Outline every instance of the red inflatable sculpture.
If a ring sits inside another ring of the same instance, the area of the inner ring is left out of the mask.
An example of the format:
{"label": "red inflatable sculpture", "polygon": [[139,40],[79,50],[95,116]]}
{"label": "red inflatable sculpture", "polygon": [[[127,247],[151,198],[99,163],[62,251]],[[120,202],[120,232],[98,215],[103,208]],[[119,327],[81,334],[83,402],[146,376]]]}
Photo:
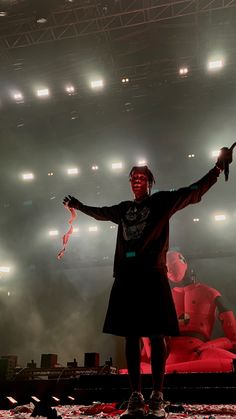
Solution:
{"label": "red inflatable sculpture", "polygon": [[[181,253],[177,252],[168,252],[167,257],[168,276],[173,285],[172,292],[178,317],[181,336],[167,339],[169,348],[169,355],[166,367],[166,372],[209,372],[232,371],[233,363],[233,359],[236,359],[236,322],[234,313],[225,306],[221,293],[217,290],[204,284],[197,282],[194,275],[186,276],[187,266],[187,262]],[[150,373],[150,350],[148,338],[143,338],[143,346],[141,354],[142,363],[141,368],[143,373]],[[217,314],[221,322],[222,328],[224,333],[224,337],[211,340],[211,337]]]}

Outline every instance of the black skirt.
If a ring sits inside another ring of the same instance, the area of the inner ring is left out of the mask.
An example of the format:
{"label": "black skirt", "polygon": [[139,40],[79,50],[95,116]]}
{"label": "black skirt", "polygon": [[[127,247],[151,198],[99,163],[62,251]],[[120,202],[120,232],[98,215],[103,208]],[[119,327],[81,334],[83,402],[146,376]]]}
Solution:
{"label": "black skirt", "polygon": [[124,271],[115,278],[111,292],[106,316],[102,332],[120,336],[133,336],[146,337],[154,335],[175,336],[179,336],[179,330],[177,317],[172,295],[168,280],[164,272],[157,271],[156,269],[134,269],[133,268]]}

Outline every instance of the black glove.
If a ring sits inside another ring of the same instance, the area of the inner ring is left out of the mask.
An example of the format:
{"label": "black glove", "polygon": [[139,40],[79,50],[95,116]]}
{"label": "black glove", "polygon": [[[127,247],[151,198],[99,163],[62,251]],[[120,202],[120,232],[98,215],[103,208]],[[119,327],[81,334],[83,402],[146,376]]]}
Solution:
{"label": "black glove", "polygon": [[216,164],[216,165],[219,169],[224,170],[226,165],[232,163],[233,159],[233,149],[226,147],[225,147],[221,148]]}
{"label": "black glove", "polygon": [[219,156],[216,163],[216,168],[217,166],[220,170],[224,170],[225,178],[226,182],[228,180],[229,172],[229,164],[232,163],[233,159],[233,150],[236,145],[236,142],[232,144],[232,145],[230,148],[226,147],[221,148]]}
{"label": "black glove", "polygon": [[66,196],[63,201],[63,203],[64,205],[70,207],[68,208],[73,208],[78,209],[79,205],[79,202],[75,197],[68,195],[68,197]]}

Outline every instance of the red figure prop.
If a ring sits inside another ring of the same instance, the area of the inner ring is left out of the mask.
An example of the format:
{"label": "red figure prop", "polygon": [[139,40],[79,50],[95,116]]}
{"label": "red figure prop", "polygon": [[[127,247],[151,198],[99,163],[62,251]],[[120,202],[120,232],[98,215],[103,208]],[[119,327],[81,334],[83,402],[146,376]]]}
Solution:
{"label": "red figure prop", "polygon": [[[182,371],[186,372],[209,371],[232,371],[232,359],[236,359],[235,351],[236,353],[236,322],[233,311],[227,309],[224,303],[220,292],[217,290],[204,284],[197,282],[195,276],[186,277],[187,263],[182,254],[178,252],[169,252],[167,256],[168,278],[175,284],[172,289],[172,293],[176,308],[181,336],[169,339],[169,356],[167,360],[166,372]],[[142,362],[141,367],[143,373],[149,373],[150,348],[148,340],[143,337]],[[212,331],[214,326],[217,311],[225,337],[211,340]]]}

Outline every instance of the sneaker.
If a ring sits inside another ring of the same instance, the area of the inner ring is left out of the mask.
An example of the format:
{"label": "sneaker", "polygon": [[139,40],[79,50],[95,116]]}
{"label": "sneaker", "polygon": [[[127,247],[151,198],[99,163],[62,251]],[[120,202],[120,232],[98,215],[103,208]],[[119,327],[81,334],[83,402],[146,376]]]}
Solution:
{"label": "sneaker", "polygon": [[145,404],[143,396],[140,392],[133,392],[130,397],[128,403],[127,409],[126,410],[121,416],[121,417],[128,416],[144,416],[145,412]]}
{"label": "sneaker", "polygon": [[151,417],[160,419],[162,418],[166,418],[166,414],[165,407],[168,403],[166,403],[164,402],[162,393],[158,393],[152,392],[149,402],[149,411],[148,416]]}

